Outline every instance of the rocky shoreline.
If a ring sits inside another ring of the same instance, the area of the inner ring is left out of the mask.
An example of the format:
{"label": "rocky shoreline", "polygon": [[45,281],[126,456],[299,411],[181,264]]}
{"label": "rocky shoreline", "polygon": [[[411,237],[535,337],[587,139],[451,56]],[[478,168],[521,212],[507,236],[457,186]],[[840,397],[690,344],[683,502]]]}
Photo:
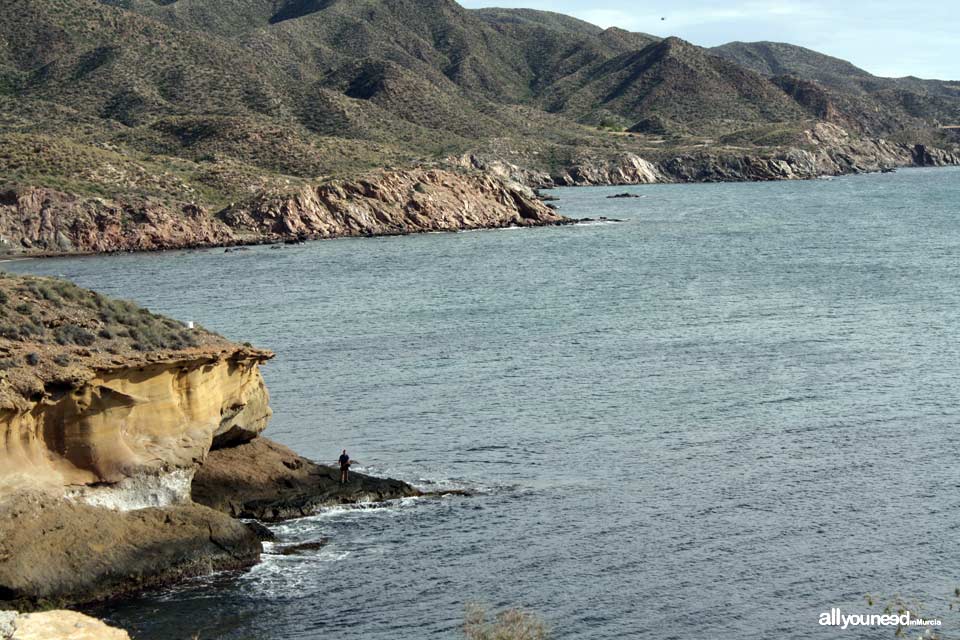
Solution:
{"label": "rocky shoreline", "polygon": [[482,172],[421,169],[381,171],[355,180],[342,180],[300,189],[294,193],[265,193],[215,212],[192,203],[169,204],[152,200],[124,201],[85,197],[41,187],[12,188],[0,193],[0,257],[45,256],[204,248],[278,243],[342,237],[363,237],[480,229],[558,225],[573,222],[547,207],[529,187]]}
{"label": "rocky shoreline", "polygon": [[921,144],[910,145],[854,136],[839,126],[820,122],[803,133],[801,144],[771,151],[746,150],[742,153],[702,151],[679,154],[667,154],[652,160],[630,153],[611,158],[584,158],[573,163],[569,168],[555,173],[531,170],[494,158],[472,155],[456,159],[457,164],[493,174],[503,179],[521,182],[538,189],[572,186],[619,186],[664,183],[743,182],[815,179],[821,177],[881,172],[903,167],[937,167],[960,165],[960,151],[934,148]]}
{"label": "rocky shoreline", "polygon": [[356,474],[343,486],[335,469],[311,461],[261,436],[272,414],[260,367],[273,356],[270,352],[233,344],[203,329],[191,329],[123,302],[113,301],[60,280],[3,275],[0,280],[0,307],[7,318],[14,308],[31,311],[16,333],[5,328],[0,339],[4,367],[0,371],[0,610],[39,611],[101,601],[217,571],[246,569],[260,560],[264,527],[238,518],[254,518],[270,522],[309,515],[326,505],[389,500],[422,494],[406,483]]}
{"label": "rocky shoreline", "polygon": [[385,236],[447,231],[563,225],[577,222],[558,214],[537,190],[563,186],[630,185],[668,183],[790,180],[886,171],[901,167],[933,167],[960,165],[960,151],[904,144],[853,135],[837,125],[821,122],[805,131],[796,145],[766,151],[746,149],[742,152],[700,150],[649,159],[630,153],[614,157],[584,157],[558,172],[540,171],[513,164],[495,156],[471,155],[448,159],[439,167],[379,171],[351,180],[337,180],[288,192],[266,192],[213,212],[197,204],[85,197],[41,187],[10,188],[0,193],[0,258],[37,257],[290,243],[329,238]]}

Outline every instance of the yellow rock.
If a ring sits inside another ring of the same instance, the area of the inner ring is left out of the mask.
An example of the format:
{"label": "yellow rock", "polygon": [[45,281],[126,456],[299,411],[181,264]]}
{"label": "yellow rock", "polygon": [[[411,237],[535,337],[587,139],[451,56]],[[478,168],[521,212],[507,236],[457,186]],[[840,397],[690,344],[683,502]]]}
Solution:
{"label": "yellow rock", "polygon": [[20,615],[14,622],[15,630],[11,640],[130,640],[128,633],[122,630],[111,627],[100,621],[72,611],[63,610]]}
{"label": "yellow rock", "polygon": [[263,359],[240,350],[186,361],[168,361],[102,371],[78,387],[23,403],[19,408],[0,411],[0,485],[40,485],[62,487],[116,482],[133,477],[191,470],[204,458],[214,442],[244,442],[256,436],[266,427],[271,415],[268,394],[258,366]]}

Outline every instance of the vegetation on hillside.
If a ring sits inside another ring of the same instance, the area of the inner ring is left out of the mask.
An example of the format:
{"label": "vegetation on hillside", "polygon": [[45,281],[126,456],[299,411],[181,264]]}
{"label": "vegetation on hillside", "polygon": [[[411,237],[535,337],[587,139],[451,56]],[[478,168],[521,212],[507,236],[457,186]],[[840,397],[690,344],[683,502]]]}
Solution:
{"label": "vegetation on hillside", "polygon": [[557,171],[584,157],[609,158],[629,151],[650,158],[711,146],[719,150],[797,144],[800,132],[816,120],[831,120],[857,133],[933,143],[947,135],[933,126],[960,120],[960,88],[954,83],[876,78],[850,64],[797,47],[768,43],[735,43],[709,51],[675,39],[599,27],[555,13],[518,9],[466,10],[452,0],[169,0],[23,0],[0,4],[0,184],[47,186],[76,193],[115,198],[130,196],[197,202],[214,210],[263,190],[295,189],[303,183],[356,174],[377,167],[432,163],[469,153],[498,157],[535,170]]}
{"label": "vegetation on hillside", "polygon": [[72,379],[83,372],[135,361],[147,360],[166,354],[218,351],[230,348],[231,344],[223,338],[200,327],[190,328],[182,322],[156,314],[129,301],[116,300],[57,278],[23,276],[0,272],[0,406],[6,406],[12,400],[8,390],[13,389],[21,396],[28,397],[41,385]]}

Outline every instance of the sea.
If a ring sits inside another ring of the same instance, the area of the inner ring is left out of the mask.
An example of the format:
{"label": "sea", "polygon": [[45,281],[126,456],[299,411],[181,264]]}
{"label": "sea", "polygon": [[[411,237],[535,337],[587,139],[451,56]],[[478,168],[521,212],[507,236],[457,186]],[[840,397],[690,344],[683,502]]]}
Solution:
{"label": "sea", "polygon": [[[263,369],[275,414],[266,435],[317,461],[333,463],[345,447],[366,473],[399,478],[428,491],[460,489],[470,494],[334,508],[271,527],[280,538],[251,571],[224,573],[92,609],[140,640],[461,639],[466,606],[482,606],[492,615],[516,607],[540,616],[555,639],[728,639],[895,638],[895,628],[820,625],[823,613],[876,614],[903,606],[942,623],[940,635],[955,638],[960,626],[955,594],[960,578],[960,168],[945,168],[790,182],[573,188],[552,190],[560,213],[597,222],[571,226],[336,240],[226,252],[220,249],[20,261],[3,264],[7,271],[58,276],[277,353]],[[301,555],[279,556],[277,546],[324,539],[328,545]]]}

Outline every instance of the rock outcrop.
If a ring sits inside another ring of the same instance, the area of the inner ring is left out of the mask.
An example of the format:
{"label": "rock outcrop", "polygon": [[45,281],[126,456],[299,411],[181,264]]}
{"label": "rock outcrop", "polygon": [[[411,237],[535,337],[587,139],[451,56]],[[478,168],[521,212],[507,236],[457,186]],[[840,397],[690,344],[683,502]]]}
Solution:
{"label": "rock outcrop", "polygon": [[529,188],[493,175],[474,172],[457,173],[439,170],[416,169],[407,171],[383,172],[372,177],[354,181],[343,181],[305,189],[290,197],[264,196],[257,200],[230,208],[219,215],[229,227],[267,238],[326,238],[340,236],[396,235],[422,232],[560,224],[569,221],[544,205]]}
{"label": "rock outcrop", "polygon": [[53,387],[23,400],[0,414],[0,476],[19,476],[18,481],[69,488],[82,487],[94,494],[89,485],[136,489],[137,482],[194,469],[215,443],[242,442],[256,437],[266,426],[271,413],[259,366],[266,356],[242,348],[232,351],[191,354],[133,367],[125,365],[91,371],[88,379],[80,379],[69,389]]}
{"label": "rock outcrop", "polygon": [[260,541],[251,529],[219,512],[194,504],[182,504],[128,511],[101,508],[43,493],[20,492],[0,498],[0,603],[23,610],[71,605],[100,600],[220,570],[238,569],[256,564],[261,552]]}
{"label": "rock outcrop", "polygon": [[382,171],[354,180],[341,180],[304,188],[292,194],[264,193],[246,202],[236,203],[216,213],[190,203],[172,205],[153,200],[124,201],[82,197],[47,188],[30,187],[0,192],[0,254],[37,254],[97,253],[206,247],[349,236],[393,235],[437,231],[562,224],[569,221],[541,203],[530,189],[492,174],[421,169]]}
{"label": "rock outcrop", "polygon": [[421,495],[407,484],[394,480],[382,479],[351,472],[347,485],[339,485],[339,469],[315,463],[298,455],[288,448],[262,437],[240,446],[212,451],[194,477],[192,491],[194,501],[238,518],[253,518],[267,522],[306,516],[325,506],[348,503],[371,502]]}
{"label": "rock outcrop", "polygon": [[947,151],[942,149],[930,148],[922,144],[916,144],[912,150],[912,159],[914,165],[922,167],[939,167],[960,164],[960,153]]}
{"label": "rock outcrop", "polygon": [[213,446],[249,441],[265,429],[270,418],[269,397],[258,367],[273,354],[231,343],[202,329],[193,330],[125,303],[112,301],[59,280],[10,276],[0,279],[0,312],[6,325],[0,322],[0,466],[0,486],[39,487],[97,500],[118,500],[118,506],[161,506],[167,502],[189,499],[189,481],[196,466]]}
{"label": "rock outcrop", "polygon": [[18,614],[14,612],[0,612],[0,640],[130,640],[129,634],[122,630],[111,627],[100,621],[74,611],[58,610],[39,613]]}
{"label": "rock outcrop", "polygon": [[512,164],[470,156],[452,159],[457,164],[491,172],[510,180],[519,180],[535,187],[618,185],[682,182],[758,181],[809,179],[818,177],[882,171],[905,166],[943,166],[960,164],[960,153],[921,145],[908,145],[854,135],[835,123],[819,122],[802,134],[796,144],[776,149],[756,149],[740,153],[721,148],[715,150],[706,145],[699,151],[672,155],[657,154],[657,158],[645,159],[631,153],[613,157],[591,157],[578,159],[566,170],[552,174],[527,170]]}
{"label": "rock outcrop", "polygon": [[[259,436],[271,418],[268,395],[258,367],[273,354],[233,343],[202,329],[193,329],[122,301],[114,301],[61,280],[0,274],[0,608],[37,609],[91,602],[214,571],[245,568],[259,561],[263,531],[237,521],[230,515],[261,515],[270,520],[304,515],[328,502],[395,498],[417,493],[403,482],[362,477],[345,488],[333,487],[326,470]],[[209,481],[203,494],[217,510],[193,502],[194,474]]]}

